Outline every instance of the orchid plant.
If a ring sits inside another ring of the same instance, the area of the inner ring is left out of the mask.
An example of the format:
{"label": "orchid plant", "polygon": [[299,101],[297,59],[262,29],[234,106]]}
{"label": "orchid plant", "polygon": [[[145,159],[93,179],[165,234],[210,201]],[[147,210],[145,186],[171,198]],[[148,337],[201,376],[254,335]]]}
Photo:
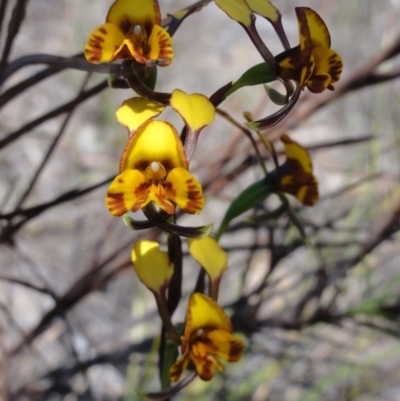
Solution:
{"label": "orchid plant", "polygon": [[[311,206],[318,200],[318,183],[313,173],[311,158],[306,149],[284,133],[281,137],[287,161],[280,163],[274,144],[266,139],[265,132],[284,118],[294,106],[305,88],[314,93],[334,89],[333,84],[339,80],[342,69],[342,62],[339,54],[332,50],[329,31],[323,20],[314,10],[304,7],[295,8],[299,32],[299,45],[291,47],[282,25],[282,16],[276,7],[267,0],[215,0],[216,5],[229,17],[242,26],[264,62],[251,68],[235,81],[216,89],[213,95],[208,97],[203,94],[188,94],[179,88],[168,94],[155,91],[157,68],[171,65],[174,55],[172,37],[184,20],[207,5],[212,0],[200,1],[162,21],[158,0],[116,0],[110,7],[104,24],[97,27],[89,36],[85,49],[85,57],[89,63],[117,63],[116,72],[109,80],[109,86],[131,88],[137,95],[124,101],[116,112],[116,120],[128,130],[128,138],[119,163],[119,172],[107,190],[106,206],[111,215],[122,218],[130,229],[143,230],[155,227],[166,234],[167,250],[162,250],[159,242],[144,240],[132,245],[132,262],[139,279],[154,295],[162,323],[160,346],[160,374],[162,385],[161,391],[141,394],[150,399],[167,399],[187,385],[197,376],[206,381],[225,368],[221,361],[236,362],[242,357],[245,347],[244,341],[233,333],[233,327],[227,314],[218,303],[218,296],[224,273],[228,267],[228,256],[218,243],[232,221],[263,202],[272,194],[277,194],[282,203],[276,211],[252,217],[254,223],[286,214],[305,236],[286,196],[291,195],[304,205]],[[265,84],[280,80],[286,90],[284,95],[265,88],[271,101],[283,106],[278,112],[254,122],[249,113],[245,113],[243,124],[253,131],[257,139],[252,141],[257,156],[261,149],[269,153],[275,164],[275,170],[268,172],[259,157],[260,167],[266,173],[263,179],[250,185],[232,201],[217,230],[213,231],[213,224],[200,227],[183,227],[176,222],[180,213],[201,214],[206,201],[201,183],[190,171],[190,162],[202,129],[212,124],[219,105],[227,98],[242,87]],[[182,254],[182,238],[187,238],[189,253],[200,266],[199,275],[193,281],[184,325],[174,324],[172,316],[181,299],[183,259]],[[256,15],[270,21],[283,47],[281,54],[273,55],[256,30]],[[174,125],[159,117],[168,106],[183,120],[183,128],[180,134]],[[143,210],[147,220],[133,219],[130,214]],[[173,344],[173,358],[166,358],[166,352]],[[172,387],[170,382],[179,382]]]}

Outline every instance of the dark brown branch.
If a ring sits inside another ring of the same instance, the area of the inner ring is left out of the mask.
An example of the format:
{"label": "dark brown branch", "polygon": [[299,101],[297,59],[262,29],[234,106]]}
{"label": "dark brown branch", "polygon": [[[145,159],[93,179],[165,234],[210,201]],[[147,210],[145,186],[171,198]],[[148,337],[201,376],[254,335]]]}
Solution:
{"label": "dark brown branch", "polygon": [[30,122],[14,132],[9,134],[4,138],[0,140],[0,150],[16,140],[24,134],[32,130],[36,127],[50,119],[54,118],[61,114],[69,111],[81,103],[93,96],[99,93],[107,87],[107,81],[103,81],[91,89],[81,94],[71,101],[62,105],[55,109]]}
{"label": "dark brown branch", "polygon": [[29,0],[17,0],[17,2],[12,13],[11,19],[8,28],[8,33],[2,54],[2,57],[0,61],[0,70],[7,64],[8,58],[14,41],[24,20],[26,12],[26,7]]}
{"label": "dark brown branch", "polygon": [[[24,192],[21,196],[15,207],[15,210],[18,210],[29,195],[38,179],[41,173],[49,160],[58,143],[66,129],[67,125],[71,118],[75,107],[72,107],[66,116],[57,134],[50,145],[42,161],[38,167],[28,186]],[[79,96],[83,93],[84,89],[87,84],[91,74],[87,74],[79,92],[78,95]]]}

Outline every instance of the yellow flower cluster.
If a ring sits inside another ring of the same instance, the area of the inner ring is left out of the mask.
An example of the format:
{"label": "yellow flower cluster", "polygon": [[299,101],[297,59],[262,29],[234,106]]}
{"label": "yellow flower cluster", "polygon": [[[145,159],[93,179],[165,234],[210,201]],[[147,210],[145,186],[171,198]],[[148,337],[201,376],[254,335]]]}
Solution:
{"label": "yellow flower cluster", "polygon": [[[176,88],[171,94],[155,92],[146,80],[158,68],[170,65],[174,56],[171,36],[183,20],[209,2],[209,0],[171,16],[168,31],[163,25],[157,0],[115,0],[108,12],[105,23],[99,26],[90,34],[85,49],[85,57],[89,63],[119,63],[123,83],[140,95],[125,100],[116,112],[116,120],[128,130],[128,138],[120,159],[119,172],[109,187],[106,196],[106,207],[114,217],[124,216],[125,221],[134,228],[158,227],[168,233],[168,252],[162,251],[159,243],[147,240],[137,241],[132,250],[132,261],[138,277],[154,295],[163,325],[171,339],[180,347],[181,355],[169,368],[170,379],[174,382],[179,380],[184,370],[193,368],[201,379],[210,381],[216,370],[224,370],[221,360],[236,362],[242,357],[244,342],[233,334],[232,323],[217,302],[221,279],[227,268],[227,256],[214,237],[208,236],[211,226],[197,228],[183,227],[176,224],[177,207],[188,214],[199,214],[203,209],[205,201],[201,184],[188,169],[201,130],[213,122],[218,104],[240,87],[269,82],[278,78],[290,88],[289,81],[295,81],[298,91],[306,87],[315,94],[329,88],[339,79],[342,68],[341,57],[331,48],[330,34],[325,24],[315,11],[304,7],[296,8],[300,39],[299,46],[290,47],[284,32],[279,11],[268,0],[214,0],[218,7],[244,28],[267,64],[250,71],[236,86],[229,84],[216,91],[210,98],[198,93],[188,94]],[[281,136],[287,160],[280,166],[272,145],[258,132],[262,140],[274,158],[276,169],[259,182],[250,187],[233,202],[225,217],[223,232],[231,220],[266,198],[270,193],[291,194],[304,204],[312,206],[318,198],[318,185],[312,171],[311,159],[306,149],[285,135]],[[189,253],[201,267],[198,283],[189,299],[184,332],[179,334],[170,317],[180,298],[180,288],[177,302],[171,300],[174,294],[170,286],[177,283],[182,263],[181,236],[187,236]],[[274,57],[260,38],[255,27],[256,13],[271,22],[286,50]],[[182,119],[183,130],[180,136],[172,123],[158,118],[168,106]],[[128,212],[138,212],[142,208],[149,221],[140,224],[129,217]],[[288,94],[288,99],[292,97],[276,120],[283,118],[300,96]],[[270,72],[269,78],[258,75],[266,66]],[[204,294],[205,277],[208,277],[208,296]]]}

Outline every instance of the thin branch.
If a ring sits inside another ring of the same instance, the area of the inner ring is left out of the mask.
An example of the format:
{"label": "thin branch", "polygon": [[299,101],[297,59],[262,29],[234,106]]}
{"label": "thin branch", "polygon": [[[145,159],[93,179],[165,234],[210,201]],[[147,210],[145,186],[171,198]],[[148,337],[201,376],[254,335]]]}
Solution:
{"label": "thin branch", "polygon": [[8,59],[14,40],[18,33],[22,23],[24,20],[26,12],[26,7],[29,0],[17,0],[17,2],[12,13],[12,14],[8,29],[8,33],[0,62],[0,71],[7,63]]}
{"label": "thin branch", "polygon": [[63,113],[68,112],[75,107],[86,100],[99,93],[108,87],[107,81],[103,81],[91,89],[81,94],[71,101],[64,104],[34,120],[25,125],[16,131],[7,135],[6,137],[0,140],[0,149],[1,149],[13,142],[19,138],[24,134],[31,131],[36,127],[50,119],[54,118]]}
{"label": "thin branch", "polygon": [[[58,133],[57,134],[50,145],[42,161],[38,167],[28,186],[24,192],[21,196],[14,209],[19,210],[21,206],[26,199],[29,195],[37,181],[40,175],[50,158],[58,143],[65,131],[68,123],[70,120],[75,109],[75,106],[73,106],[67,115],[62,123]],[[79,92],[78,97],[82,94],[90,78],[90,74],[87,74]]]}

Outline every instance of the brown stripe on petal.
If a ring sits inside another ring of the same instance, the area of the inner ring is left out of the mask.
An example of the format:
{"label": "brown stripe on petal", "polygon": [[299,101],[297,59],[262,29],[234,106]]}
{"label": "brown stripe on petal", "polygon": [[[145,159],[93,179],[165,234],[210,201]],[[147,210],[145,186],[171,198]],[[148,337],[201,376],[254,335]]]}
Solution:
{"label": "brown stripe on petal", "polygon": [[195,184],[193,179],[190,179],[186,180],[187,190],[187,196],[189,200],[186,205],[184,209],[186,213],[192,214],[201,212],[202,209],[204,205],[204,198],[202,193],[198,186]]}
{"label": "brown stripe on petal", "polygon": [[144,196],[144,192],[147,195],[148,190],[151,184],[147,182],[144,182],[135,188],[134,193],[136,196],[140,196],[138,195],[143,194]]}
{"label": "brown stripe on petal", "polygon": [[171,182],[166,182],[164,185],[164,187],[171,198],[175,199],[177,194],[177,193]]}
{"label": "brown stripe on petal", "polygon": [[329,63],[330,67],[328,72],[331,77],[332,83],[337,82],[340,78],[341,73],[343,68],[343,64],[341,58],[336,52],[329,57]]}
{"label": "brown stripe on petal", "polygon": [[307,80],[306,84],[307,88],[313,93],[320,93],[324,91],[329,85],[331,80],[329,75],[313,75]]}
{"label": "brown stripe on petal", "polygon": [[120,216],[124,214],[129,211],[125,208],[124,197],[124,193],[107,193],[106,200],[107,209],[108,209],[111,214],[116,216]]}
{"label": "brown stripe on petal", "polygon": [[215,365],[213,359],[213,357],[209,356],[208,357],[204,359],[201,363],[195,363],[196,369],[197,372],[200,378],[205,381],[209,381],[213,377],[215,370]]}
{"label": "brown stripe on petal", "polygon": [[99,31],[104,35],[107,35],[108,31],[103,27],[102,27],[100,29],[99,27]]}
{"label": "brown stripe on petal", "polygon": [[229,356],[228,361],[230,362],[234,362],[238,361],[241,357],[243,352],[244,347],[244,343],[240,340],[238,339],[234,339],[236,340],[231,340],[229,343],[230,348],[229,351]]}

